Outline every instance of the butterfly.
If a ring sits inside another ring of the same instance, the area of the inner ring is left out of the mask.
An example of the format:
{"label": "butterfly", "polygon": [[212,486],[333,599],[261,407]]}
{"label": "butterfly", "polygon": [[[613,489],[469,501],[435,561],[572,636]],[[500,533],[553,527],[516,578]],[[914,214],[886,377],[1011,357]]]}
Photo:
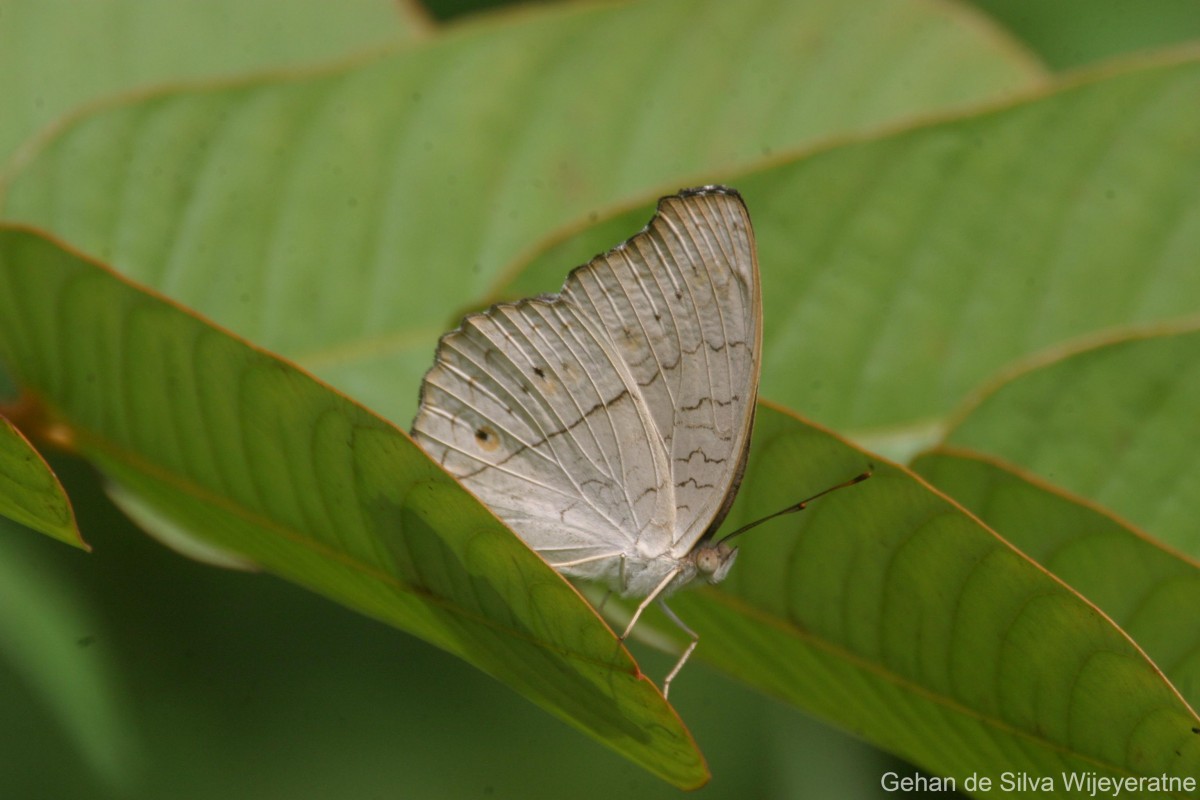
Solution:
{"label": "butterfly", "polygon": [[745,203],[737,190],[707,185],[662,198],[644,230],[571,272],[560,292],[498,305],[468,317],[439,340],[434,364],[424,378],[411,434],[419,444],[563,575],[605,583],[623,596],[642,599],[621,637],[626,638],[648,605],[655,600],[692,640],[664,681],[663,696],[698,643],[698,637],[663,601],[675,591],[696,581],[721,582],[731,570],[738,550],[713,538],[733,503],[746,466],[758,388],[762,335],[761,292],[753,230]]}

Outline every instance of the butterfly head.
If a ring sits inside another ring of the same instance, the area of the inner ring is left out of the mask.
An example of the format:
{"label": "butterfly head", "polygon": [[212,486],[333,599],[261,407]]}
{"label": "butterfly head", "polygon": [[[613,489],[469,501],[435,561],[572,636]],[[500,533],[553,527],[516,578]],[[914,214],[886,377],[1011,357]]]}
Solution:
{"label": "butterfly head", "polygon": [[712,584],[720,583],[725,578],[736,559],[737,553],[737,548],[723,542],[718,543],[706,542],[695,549],[692,554],[693,559],[698,575],[705,578]]}

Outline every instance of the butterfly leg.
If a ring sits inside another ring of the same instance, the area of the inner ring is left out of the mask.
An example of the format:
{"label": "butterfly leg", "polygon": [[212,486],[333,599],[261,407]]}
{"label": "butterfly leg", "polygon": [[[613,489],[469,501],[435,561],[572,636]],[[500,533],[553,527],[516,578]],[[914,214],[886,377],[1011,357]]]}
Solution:
{"label": "butterfly leg", "polygon": [[626,639],[636,623],[649,604],[661,595],[661,594],[680,572],[679,567],[670,571],[660,582],[643,600],[639,605],[620,638],[622,640]]}
{"label": "butterfly leg", "polygon": [[687,625],[668,607],[663,599],[659,599],[658,604],[665,614],[682,630],[689,636],[692,640],[664,680],[663,687],[663,695],[665,700],[668,695],[670,686],[672,681],[680,671],[698,644],[699,638],[698,634]]}
{"label": "butterfly leg", "polygon": [[605,606],[607,602],[614,592],[610,588],[605,592],[604,596],[596,607],[597,611],[602,613]]}

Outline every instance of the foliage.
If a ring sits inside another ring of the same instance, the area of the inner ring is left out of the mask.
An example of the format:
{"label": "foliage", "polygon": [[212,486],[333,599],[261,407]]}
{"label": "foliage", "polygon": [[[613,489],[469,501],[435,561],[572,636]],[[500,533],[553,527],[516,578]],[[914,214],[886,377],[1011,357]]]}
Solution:
{"label": "foliage", "polygon": [[[132,689],[174,674],[135,667],[140,608],[124,596],[107,621],[87,612],[64,578],[136,566],[82,477],[64,487],[42,455],[62,445],[94,466],[113,501],[147,532],[212,560],[259,568],[434,644],[480,669],[669,784],[693,789],[710,774],[688,724],[704,714],[662,700],[653,655],[635,660],[589,603],[422,454],[405,433],[436,338],[470,308],[559,286],[567,269],[638,230],[657,196],[697,183],[733,184],[745,195],[758,233],[766,322],[761,405],[750,464],[729,526],[758,517],[876,464],[874,478],[748,536],[728,582],[680,597],[673,606],[702,636],[694,661],[850,731],[938,775],[1200,776],[1200,649],[1196,642],[1197,558],[1194,438],[1200,317],[1200,50],[1166,47],[1055,74],[1079,42],[1022,16],[1024,43],[977,9],[949,2],[659,2],[531,7],[434,27],[420,11],[378,3],[295,5],[283,35],[197,48],[195,39],[240,12],[261,27],[272,5],[183,3],[170,23],[125,0],[94,5],[108,25],[55,26],[63,8],[14,0],[1,4],[0,56],[15,113],[1,125],[0,362],[21,394],[0,424],[0,515],[93,553],[13,534],[0,544],[59,578],[5,582],[6,661],[46,700],[86,767],[59,777],[60,790],[203,796],[203,786],[266,784],[319,792],[303,769],[246,761],[244,781],[213,785],[174,769],[170,737],[204,714],[156,719]],[[209,600],[238,615],[271,602],[236,587],[249,578],[188,564],[186,574]],[[1118,53],[1168,36],[1153,25],[1097,40],[1083,52]],[[79,629],[103,630],[115,644],[78,654],[45,642],[90,641]],[[437,675],[388,660],[388,678],[427,686]],[[89,69],[91,48],[123,52],[119,68]],[[510,759],[545,761],[552,747],[510,745]],[[185,568],[159,555],[147,583]],[[325,791],[348,793],[345,769],[331,769]],[[372,671],[351,653],[342,683]],[[418,793],[444,794],[455,765]],[[369,738],[382,752],[396,736],[384,728]],[[766,735],[784,759],[800,745]],[[345,760],[330,738],[306,744]],[[649,637],[675,649],[668,624]],[[337,683],[319,693],[339,710]],[[693,664],[671,694],[686,694]],[[151,624],[159,648],[174,640]]]}

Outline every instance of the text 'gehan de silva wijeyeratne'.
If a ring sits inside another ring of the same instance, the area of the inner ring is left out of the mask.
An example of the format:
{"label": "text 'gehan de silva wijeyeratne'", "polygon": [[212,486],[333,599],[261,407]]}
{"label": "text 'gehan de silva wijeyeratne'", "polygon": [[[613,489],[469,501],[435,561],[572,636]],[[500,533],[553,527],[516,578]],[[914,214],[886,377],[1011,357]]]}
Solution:
{"label": "text 'gehan de silva wijeyeratne'", "polygon": [[1193,792],[1198,788],[1197,777],[1160,775],[1115,777],[1094,772],[1062,772],[1055,775],[1045,775],[1007,771],[996,775],[977,773],[962,778],[916,774],[904,775],[894,772],[885,772],[881,777],[881,787],[888,792],[938,791],[953,792],[962,791],[973,794],[989,793],[1037,792],[1054,793],[1060,791],[1083,793],[1093,797],[1116,797],[1143,792],[1170,793]]}

